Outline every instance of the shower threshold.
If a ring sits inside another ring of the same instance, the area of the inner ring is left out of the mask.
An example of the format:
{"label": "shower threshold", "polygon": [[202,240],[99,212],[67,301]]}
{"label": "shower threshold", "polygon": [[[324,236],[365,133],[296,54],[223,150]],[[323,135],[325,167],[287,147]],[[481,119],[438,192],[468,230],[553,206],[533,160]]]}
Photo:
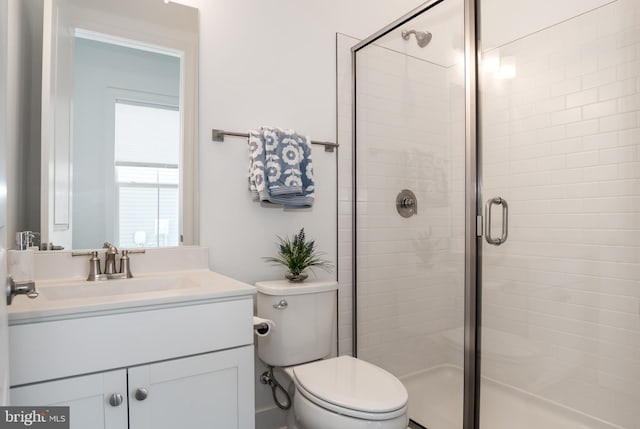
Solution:
{"label": "shower threshold", "polygon": [[[614,425],[552,402],[537,397],[483,377],[481,397],[480,427],[494,429],[529,429],[552,428],[575,429],[621,429],[620,426]],[[409,416],[411,420],[409,429],[462,429],[463,373],[461,368],[451,365],[442,365],[401,378],[409,393]]]}

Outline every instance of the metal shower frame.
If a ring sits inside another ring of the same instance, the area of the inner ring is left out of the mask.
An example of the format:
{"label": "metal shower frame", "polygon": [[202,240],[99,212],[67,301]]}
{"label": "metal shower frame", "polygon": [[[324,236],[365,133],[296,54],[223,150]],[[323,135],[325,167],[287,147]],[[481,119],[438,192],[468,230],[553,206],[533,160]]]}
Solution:
{"label": "metal shower frame", "polygon": [[[479,429],[480,382],[481,288],[482,222],[478,222],[482,215],[480,146],[479,135],[478,78],[479,0],[464,0],[465,56],[465,224],[465,260],[464,373],[463,429]],[[446,0],[430,0],[362,41],[351,49],[352,69],[352,163],[352,187],[353,191],[352,204],[353,215],[352,220],[352,295],[353,354],[357,356],[357,203],[356,150],[357,142],[356,113],[356,54],[360,50],[411,20]]]}

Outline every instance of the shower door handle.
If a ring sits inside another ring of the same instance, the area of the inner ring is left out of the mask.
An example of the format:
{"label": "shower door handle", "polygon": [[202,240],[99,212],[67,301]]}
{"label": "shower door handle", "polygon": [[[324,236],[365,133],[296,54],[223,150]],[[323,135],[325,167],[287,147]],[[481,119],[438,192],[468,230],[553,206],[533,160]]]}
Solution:
{"label": "shower door handle", "polygon": [[[488,200],[485,205],[485,221],[486,241],[490,244],[498,246],[502,244],[507,240],[508,234],[508,206],[507,201],[500,197],[495,197]],[[502,205],[502,233],[499,239],[492,236],[491,225],[491,220],[492,206],[495,205]]]}

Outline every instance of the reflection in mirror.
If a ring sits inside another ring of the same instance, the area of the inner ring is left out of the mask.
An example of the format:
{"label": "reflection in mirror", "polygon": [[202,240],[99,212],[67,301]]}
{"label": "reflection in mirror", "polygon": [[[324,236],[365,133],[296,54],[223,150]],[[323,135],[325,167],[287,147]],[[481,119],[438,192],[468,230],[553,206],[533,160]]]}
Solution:
{"label": "reflection in mirror", "polygon": [[181,244],[196,244],[197,226],[195,219],[196,170],[194,161],[196,119],[197,9],[158,0],[112,1],[90,0],[44,0],[43,40],[41,225],[43,241],[73,249],[101,247],[105,240],[124,248],[175,246]]}
{"label": "reflection in mirror", "polygon": [[73,145],[72,159],[82,161],[72,163],[72,240],[73,248],[91,248],[106,240],[122,247],[150,247],[178,245],[178,205],[180,130],[179,90],[180,84],[180,62],[178,57],[76,37],[74,61]]}

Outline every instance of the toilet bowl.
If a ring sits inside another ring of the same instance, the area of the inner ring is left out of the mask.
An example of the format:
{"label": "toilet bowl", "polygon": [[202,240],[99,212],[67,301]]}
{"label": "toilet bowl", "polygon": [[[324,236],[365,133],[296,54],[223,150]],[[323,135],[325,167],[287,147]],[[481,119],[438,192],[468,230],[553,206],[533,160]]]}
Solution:
{"label": "toilet bowl", "polygon": [[294,386],[291,410],[288,419],[288,429],[406,429],[408,421],[407,412],[408,394],[403,384],[392,374],[370,363],[348,356],[328,358],[335,332],[337,283],[333,281],[314,281],[296,284],[285,281],[257,282],[257,313],[259,317],[272,320],[274,325],[269,334],[258,338],[258,357],[269,366],[282,367],[292,380]]}
{"label": "toilet bowl", "polygon": [[329,428],[352,429],[407,429],[407,411],[408,395],[404,386],[395,376],[380,368],[364,361],[347,356],[342,356],[284,369],[295,384],[295,392],[293,400],[293,410],[297,426],[301,429],[325,429]]}

